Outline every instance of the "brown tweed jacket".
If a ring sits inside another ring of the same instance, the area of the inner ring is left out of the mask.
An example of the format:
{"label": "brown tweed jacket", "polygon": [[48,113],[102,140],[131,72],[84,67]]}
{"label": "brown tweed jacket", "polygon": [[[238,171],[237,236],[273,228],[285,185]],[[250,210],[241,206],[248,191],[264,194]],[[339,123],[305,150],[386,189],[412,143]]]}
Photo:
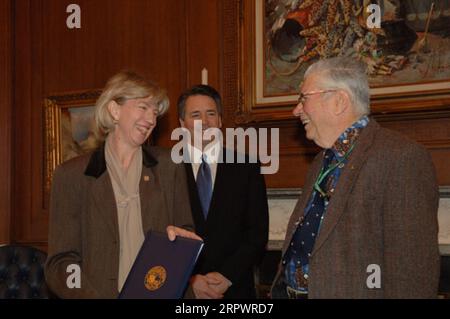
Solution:
{"label": "brown tweed jacket", "polygon": [[[309,298],[437,298],[439,275],[438,227],[437,216],[439,196],[435,173],[431,158],[424,148],[392,131],[382,128],[372,119],[362,132],[343,172],[328,207],[310,259]],[[290,219],[282,253],[285,254],[296,228],[295,224],[303,213],[321,167],[323,156],[321,152],[314,160],[308,172],[303,193],[296,206]],[[378,264],[381,269],[381,288],[369,289],[366,283],[369,275],[373,273],[366,270],[370,264]],[[272,287],[272,297],[286,297],[283,271],[281,264]]]}
{"label": "brown tweed jacket", "polygon": [[[103,146],[91,155],[82,156],[64,163],[55,170],[52,187],[49,228],[49,248],[45,274],[49,287],[59,296],[65,298],[116,298],[118,294],[119,236],[117,210],[111,181],[106,169]],[[174,225],[192,229],[193,225],[186,184],[184,167],[173,163],[167,150],[143,147],[143,164],[140,191],[141,208],[144,233],[150,230],[165,232],[168,225]],[[77,264],[81,266],[81,288],[67,289],[66,281],[69,275],[65,270],[69,264]]]}

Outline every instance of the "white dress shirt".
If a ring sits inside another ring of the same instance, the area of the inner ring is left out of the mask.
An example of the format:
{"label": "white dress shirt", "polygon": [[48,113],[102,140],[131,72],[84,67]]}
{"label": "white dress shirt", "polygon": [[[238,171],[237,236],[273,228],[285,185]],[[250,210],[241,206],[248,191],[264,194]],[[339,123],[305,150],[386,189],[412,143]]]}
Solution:
{"label": "white dress shirt", "polygon": [[192,167],[195,180],[196,180],[200,165],[202,162],[202,155],[204,154],[206,158],[206,162],[209,164],[211,172],[212,182],[213,188],[214,186],[217,169],[217,164],[219,160],[219,156],[222,150],[219,142],[211,142],[204,148],[204,152],[196,148],[192,145],[188,144],[188,148],[189,156]]}

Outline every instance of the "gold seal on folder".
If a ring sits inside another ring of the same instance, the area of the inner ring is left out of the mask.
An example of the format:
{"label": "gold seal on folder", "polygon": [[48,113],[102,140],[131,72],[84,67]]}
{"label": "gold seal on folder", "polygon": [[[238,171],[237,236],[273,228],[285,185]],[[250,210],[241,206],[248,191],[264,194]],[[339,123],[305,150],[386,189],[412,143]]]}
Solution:
{"label": "gold seal on folder", "polygon": [[154,291],[158,289],[162,286],[163,286],[166,280],[166,271],[164,267],[160,266],[155,266],[150,269],[147,273],[145,277],[144,283],[146,288],[151,291]]}

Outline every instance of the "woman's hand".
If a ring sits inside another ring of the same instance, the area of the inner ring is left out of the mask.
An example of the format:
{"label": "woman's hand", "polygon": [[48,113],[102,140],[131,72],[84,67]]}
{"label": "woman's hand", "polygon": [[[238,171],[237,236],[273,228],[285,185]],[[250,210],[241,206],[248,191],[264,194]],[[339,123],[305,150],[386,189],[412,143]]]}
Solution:
{"label": "woman's hand", "polygon": [[166,227],[167,233],[167,234],[170,241],[174,241],[176,238],[176,236],[179,236],[196,240],[202,240],[203,239],[193,232],[187,230],[182,228],[170,225]]}

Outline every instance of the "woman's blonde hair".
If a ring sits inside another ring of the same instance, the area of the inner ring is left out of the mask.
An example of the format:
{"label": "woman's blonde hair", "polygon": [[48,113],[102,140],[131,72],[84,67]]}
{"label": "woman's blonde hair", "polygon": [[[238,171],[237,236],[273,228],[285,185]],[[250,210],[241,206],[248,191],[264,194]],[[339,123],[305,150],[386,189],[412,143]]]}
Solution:
{"label": "woman's blonde hair", "polygon": [[131,71],[121,71],[110,78],[106,84],[102,93],[96,102],[95,111],[95,134],[98,140],[104,140],[109,133],[114,130],[114,120],[108,109],[108,105],[111,101],[115,101],[117,104],[122,105],[129,99],[145,98],[152,97],[154,102],[158,107],[158,115],[163,115],[168,109],[170,103],[165,90],[161,89],[158,85]]}

